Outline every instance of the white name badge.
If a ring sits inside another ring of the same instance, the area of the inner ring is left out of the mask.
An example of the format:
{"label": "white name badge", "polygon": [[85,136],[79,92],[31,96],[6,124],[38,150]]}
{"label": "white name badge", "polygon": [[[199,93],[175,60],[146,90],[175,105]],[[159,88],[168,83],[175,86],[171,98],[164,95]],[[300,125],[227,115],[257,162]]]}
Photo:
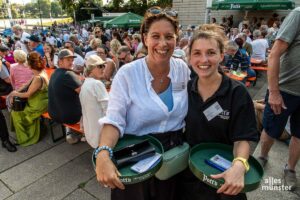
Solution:
{"label": "white name badge", "polygon": [[205,112],[203,112],[207,119],[209,121],[216,117],[217,116],[222,112],[223,112],[223,110],[219,104],[220,103],[216,102],[213,104],[205,110],[203,111]]}
{"label": "white name badge", "polygon": [[172,82],[172,87],[173,91],[181,91],[185,89],[185,82]]}

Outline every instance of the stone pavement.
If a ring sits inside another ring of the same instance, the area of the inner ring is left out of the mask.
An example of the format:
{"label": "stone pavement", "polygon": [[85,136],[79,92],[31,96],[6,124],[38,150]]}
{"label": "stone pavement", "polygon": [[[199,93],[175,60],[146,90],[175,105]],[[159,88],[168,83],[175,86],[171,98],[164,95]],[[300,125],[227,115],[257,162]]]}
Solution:
{"label": "stone pavement", "polygon": [[[59,200],[63,199],[68,200],[110,200],[110,191],[97,183],[94,170],[91,162],[92,150],[86,143],[81,143],[73,145],[69,145],[63,140],[53,144],[49,133],[41,135],[41,141],[34,145],[25,148],[19,146],[17,153],[9,153],[0,147],[0,200]],[[286,161],[288,149],[286,144],[277,141],[275,145],[272,149],[270,156],[270,161],[267,166],[264,178],[272,177],[279,178],[283,166]],[[280,200],[284,199],[295,200],[300,198],[297,194],[291,192],[273,191],[262,191],[261,187],[255,191],[248,194],[248,200],[260,200],[269,199]],[[254,99],[263,98],[266,90],[266,84],[265,75],[258,79],[257,86],[249,88],[249,92]],[[254,143],[252,146],[255,156],[259,151]],[[59,127],[56,127],[56,132],[61,131]],[[7,120],[9,118],[7,112],[5,112]],[[300,166],[298,165],[297,171],[300,172]],[[14,132],[10,134],[14,138]]]}

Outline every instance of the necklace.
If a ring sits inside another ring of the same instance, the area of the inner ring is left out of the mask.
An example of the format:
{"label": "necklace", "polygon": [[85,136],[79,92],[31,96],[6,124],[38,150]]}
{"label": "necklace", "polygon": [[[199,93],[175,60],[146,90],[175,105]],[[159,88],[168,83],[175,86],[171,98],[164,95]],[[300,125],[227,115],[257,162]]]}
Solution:
{"label": "necklace", "polygon": [[[162,74],[160,78],[155,78],[157,81],[158,79],[159,87],[163,86],[162,85],[165,81],[165,80],[168,76],[169,71],[168,73],[167,71],[167,74]],[[153,77],[155,77],[155,76],[151,71],[149,67],[148,59],[146,58],[145,60],[149,70]]]}
{"label": "necklace", "polygon": [[159,82],[161,86],[163,84],[164,80],[163,76],[162,78],[160,78]]}

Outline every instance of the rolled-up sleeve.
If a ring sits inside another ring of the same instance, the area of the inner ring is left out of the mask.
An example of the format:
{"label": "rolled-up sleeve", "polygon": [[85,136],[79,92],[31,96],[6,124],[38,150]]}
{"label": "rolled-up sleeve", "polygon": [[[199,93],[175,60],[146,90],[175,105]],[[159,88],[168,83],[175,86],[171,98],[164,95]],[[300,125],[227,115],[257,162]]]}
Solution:
{"label": "rolled-up sleeve", "polygon": [[126,125],[126,120],[127,110],[129,106],[130,103],[128,82],[126,79],[126,75],[123,70],[119,70],[114,79],[112,83],[111,92],[110,90],[109,96],[109,100],[108,105],[107,112],[105,117],[99,119],[98,123],[100,124],[100,132],[102,128],[103,128],[104,124],[110,124],[118,128],[121,137],[123,136]]}

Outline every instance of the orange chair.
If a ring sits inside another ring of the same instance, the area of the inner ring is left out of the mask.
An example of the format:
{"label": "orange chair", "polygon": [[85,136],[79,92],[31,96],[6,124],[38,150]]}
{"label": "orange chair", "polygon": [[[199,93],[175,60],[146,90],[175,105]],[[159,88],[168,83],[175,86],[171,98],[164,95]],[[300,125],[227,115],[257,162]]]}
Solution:
{"label": "orange chair", "polygon": [[253,87],[254,85],[255,87],[257,78],[255,77],[249,77],[248,79],[247,77],[246,84],[245,83],[246,87],[249,87],[252,82]]}
{"label": "orange chair", "polygon": [[251,65],[262,65],[263,61],[264,60],[262,60],[251,58],[250,61]]}
{"label": "orange chair", "polygon": [[251,68],[256,71],[266,71],[268,70],[267,63],[263,63],[265,62],[262,60],[260,60],[252,58],[250,60],[251,64]]}
{"label": "orange chair", "polygon": [[55,70],[55,69],[50,68],[46,68],[45,71],[47,75],[49,80],[50,80],[51,76]]}
{"label": "orange chair", "polygon": [[64,126],[70,128],[70,129],[75,131],[83,135],[84,135],[83,129],[82,131],[80,128],[80,124],[78,123],[74,124],[63,124]]}

